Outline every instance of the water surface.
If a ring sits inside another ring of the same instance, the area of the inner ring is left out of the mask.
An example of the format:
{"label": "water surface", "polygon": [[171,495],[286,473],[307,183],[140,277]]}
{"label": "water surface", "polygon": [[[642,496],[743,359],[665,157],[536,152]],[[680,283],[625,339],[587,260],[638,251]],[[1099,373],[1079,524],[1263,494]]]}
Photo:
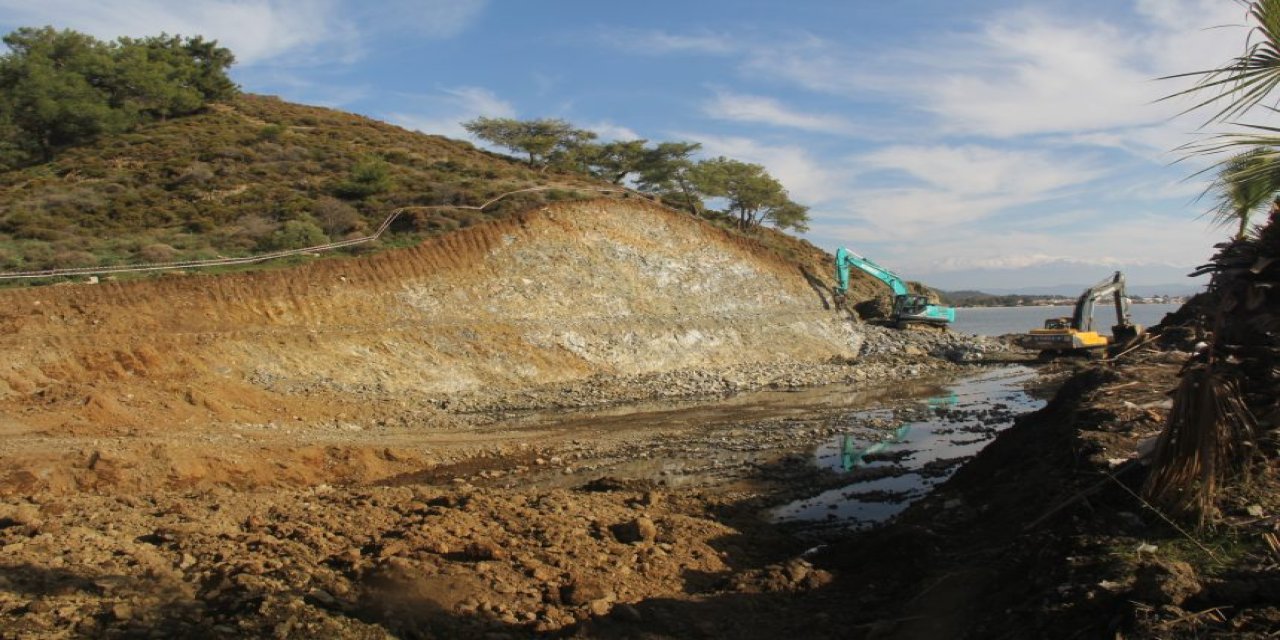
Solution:
{"label": "water surface", "polygon": [[[1072,316],[1073,306],[1027,306],[1022,307],[976,307],[960,308],[956,310],[956,319],[952,327],[956,332],[992,336],[1019,333],[1025,333],[1032,329],[1042,327],[1045,319]],[[1177,304],[1132,304],[1130,308],[1132,321],[1147,328],[1159,323],[1167,313],[1171,313],[1181,306]],[[1096,328],[1100,328],[1103,333],[1110,334],[1110,328],[1115,322],[1115,314],[1113,306],[1101,302],[1095,305],[1094,319]]]}
{"label": "water surface", "polygon": [[[1019,416],[1042,407],[1046,401],[1032,397],[1023,387],[1036,375],[1034,369],[1018,366],[983,372],[949,385],[944,392],[920,401],[913,411],[878,410],[855,413],[848,418],[849,432],[836,436],[815,448],[813,464],[849,476],[850,484],[773,509],[769,515],[778,522],[800,522],[825,527],[862,528],[887,521],[946,479],[966,460],[976,454]],[[865,423],[882,421],[907,416],[879,442],[860,446],[856,434]]]}

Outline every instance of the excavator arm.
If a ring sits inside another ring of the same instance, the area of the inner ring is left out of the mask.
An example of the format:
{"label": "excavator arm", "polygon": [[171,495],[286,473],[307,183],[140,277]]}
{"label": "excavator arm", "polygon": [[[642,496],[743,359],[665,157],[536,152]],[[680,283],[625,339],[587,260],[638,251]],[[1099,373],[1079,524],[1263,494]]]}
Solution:
{"label": "excavator arm", "polygon": [[856,267],[887,284],[891,289],[895,296],[908,294],[908,289],[905,283],[900,277],[870,260],[840,246],[836,253],[836,277],[837,281],[836,292],[842,295],[846,294],[849,286],[849,272],[850,266]]}
{"label": "excavator arm", "polygon": [[1072,327],[1079,331],[1092,331],[1094,307],[1097,301],[1109,295],[1113,297],[1116,313],[1117,325],[1130,325],[1130,316],[1125,289],[1125,282],[1122,272],[1116,271],[1114,275],[1085,290],[1079,298],[1074,310],[1072,320]]}
{"label": "excavator arm", "polygon": [[947,325],[955,320],[955,308],[931,304],[926,296],[911,293],[905,281],[895,274],[874,262],[841,246],[836,252],[835,267],[837,284],[834,291],[838,308],[844,306],[849,286],[850,267],[855,267],[883,282],[890,287],[894,295],[894,307],[890,320],[900,326],[911,322],[938,325]]}

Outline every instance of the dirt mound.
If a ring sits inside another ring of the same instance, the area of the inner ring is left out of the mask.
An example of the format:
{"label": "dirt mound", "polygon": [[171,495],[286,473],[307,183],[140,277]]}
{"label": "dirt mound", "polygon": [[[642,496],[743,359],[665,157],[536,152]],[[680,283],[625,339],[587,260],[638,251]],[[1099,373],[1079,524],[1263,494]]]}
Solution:
{"label": "dirt mound", "polygon": [[[64,437],[197,433],[207,425],[291,425],[300,431],[364,429],[391,423],[448,424],[441,410],[466,398],[511,396],[524,390],[599,378],[654,375],[670,371],[857,357],[862,337],[826,307],[827,291],[804,270],[738,236],[643,201],[603,200],[550,206],[506,220],[480,225],[408,249],[352,260],[324,260],[294,269],[241,274],[169,276],[153,280],[0,291],[0,347],[8,356],[0,365],[0,429],[45,438],[66,457]],[[222,465],[210,451],[210,468]]]}
{"label": "dirt mound", "polygon": [[[735,530],[645,499],[645,493],[560,491],[537,494],[499,493],[467,487],[457,490],[386,488],[349,491],[321,487],[313,490],[233,496],[230,491],[150,494],[144,506],[139,499],[80,496],[0,506],[0,546],[7,550],[0,565],[0,615],[6,620],[4,637],[40,637],[61,634],[120,637],[140,631],[178,637],[389,637],[479,637],[504,630],[555,631],[659,594],[707,588],[730,571],[715,546]],[[641,524],[648,535],[633,538],[614,533]]]}
{"label": "dirt mound", "polygon": [[392,390],[455,392],[496,384],[506,388],[601,373],[639,373],[704,363],[732,363],[851,354],[850,333],[822,313],[823,299],[795,268],[713,227],[644,203],[602,201],[546,208],[508,221],[478,226],[411,249],[358,260],[320,262],[300,269],[240,275],[173,277],[153,281],[4,291],[0,318],[8,360],[0,371],[6,396],[28,396],[52,385],[127,382],[146,387],[145,379],[216,379],[233,382],[271,381],[277,384],[373,385]]}

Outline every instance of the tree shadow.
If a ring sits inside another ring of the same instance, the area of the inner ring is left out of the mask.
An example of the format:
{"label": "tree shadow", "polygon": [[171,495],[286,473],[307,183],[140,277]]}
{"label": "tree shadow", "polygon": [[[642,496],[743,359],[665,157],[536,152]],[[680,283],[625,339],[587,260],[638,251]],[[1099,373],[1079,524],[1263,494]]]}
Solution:
{"label": "tree shadow", "polygon": [[824,310],[829,310],[833,308],[833,303],[834,293],[828,285],[814,274],[806,267],[802,265],[798,267],[801,274],[818,297],[821,304]]}

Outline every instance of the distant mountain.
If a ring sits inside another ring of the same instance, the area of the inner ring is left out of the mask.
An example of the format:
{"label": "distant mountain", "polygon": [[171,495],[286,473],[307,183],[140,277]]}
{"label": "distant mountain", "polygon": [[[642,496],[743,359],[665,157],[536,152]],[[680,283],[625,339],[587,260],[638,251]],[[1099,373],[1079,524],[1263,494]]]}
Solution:
{"label": "distant mountain", "polygon": [[[994,294],[1068,295],[1074,296],[1115,271],[1117,266],[1076,261],[1061,260],[1048,263],[1010,269],[980,268],[933,272],[921,271],[915,277],[934,288],[952,291],[976,290]],[[1197,263],[1194,256],[1185,267],[1151,264],[1121,266],[1131,291],[1136,295],[1184,295],[1195,292],[1207,282],[1207,278],[1192,279],[1187,277]]]}
{"label": "distant mountain", "polygon": [[[982,292],[997,296],[1017,295],[1040,296],[1077,296],[1093,284],[1076,283],[1078,284],[1062,284],[1046,286],[1035,286],[1011,288],[998,288],[986,289]],[[1173,296],[1188,296],[1200,292],[1204,286],[1200,284],[1170,283],[1153,285],[1128,285],[1126,288],[1128,295],[1145,297],[1162,295]]]}

